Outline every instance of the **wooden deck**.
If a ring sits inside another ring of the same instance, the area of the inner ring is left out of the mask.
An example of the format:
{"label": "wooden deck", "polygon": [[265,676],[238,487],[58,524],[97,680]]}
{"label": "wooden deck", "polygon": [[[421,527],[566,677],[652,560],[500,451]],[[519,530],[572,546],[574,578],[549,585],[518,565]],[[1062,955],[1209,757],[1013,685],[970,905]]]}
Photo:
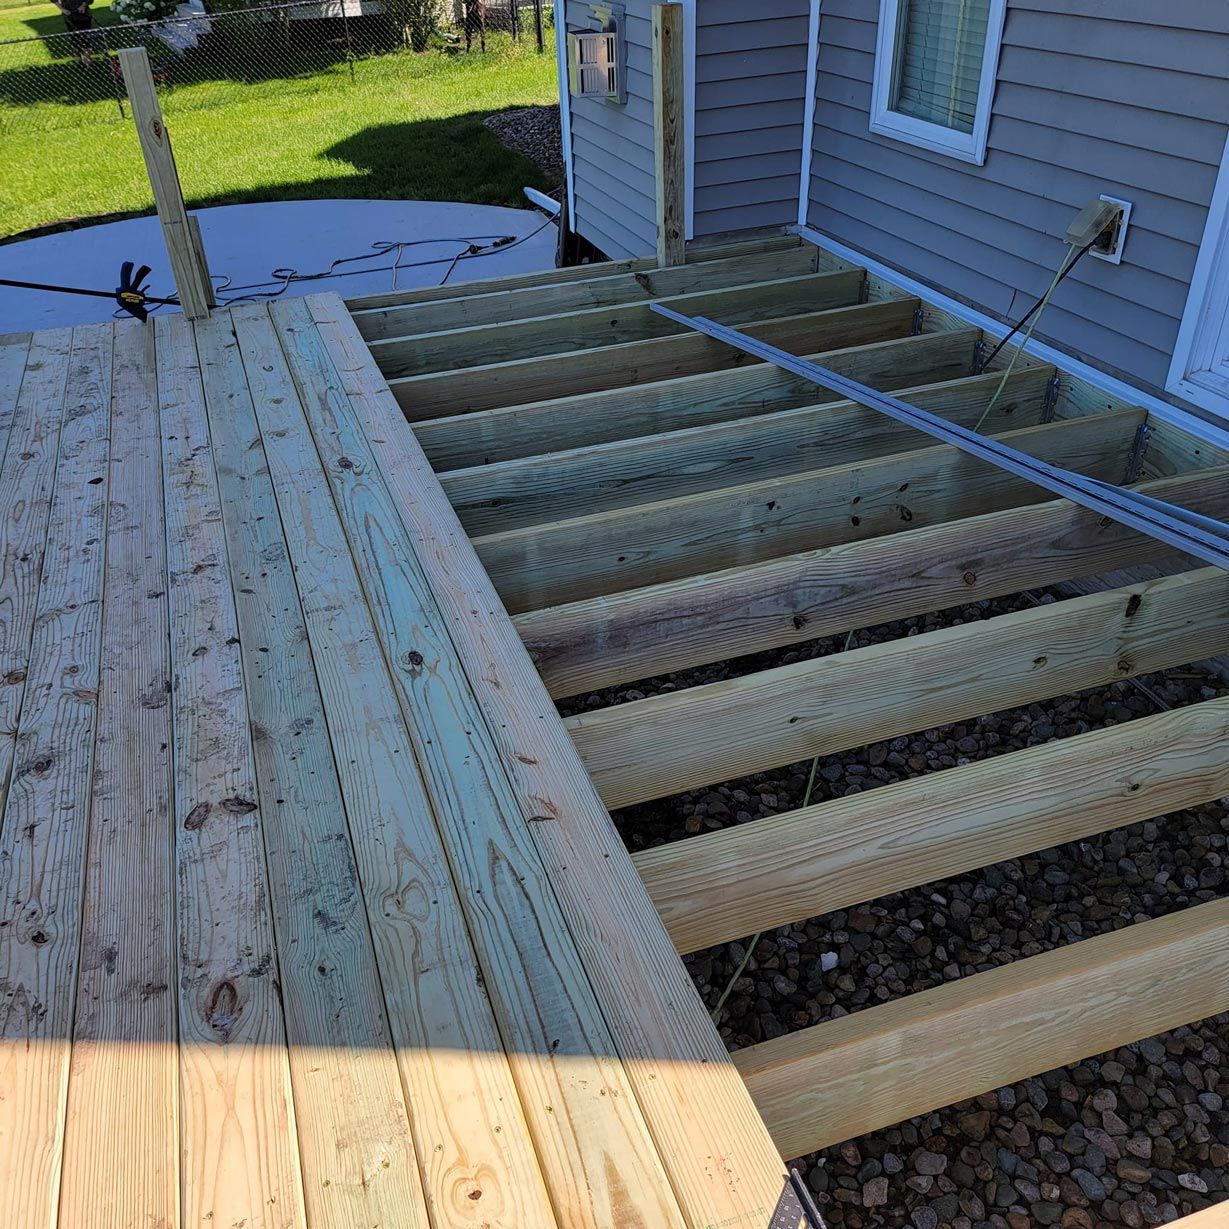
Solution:
{"label": "wooden deck", "polygon": [[[762,1224],[780,1188],[781,1164],[509,622],[481,585],[473,553],[339,299],[322,298],[219,312],[194,326],[177,316],[6,339],[0,351],[3,608],[0,659],[5,798],[0,847],[0,1183],[15,1226],[537,1227]],[[609,942],[629,928],[636,946]]]}
{"label": "wooden deck", "polygon": [[[1002,370],[976,374],[978,331],[784,236],[694,252],[676,269],[639,261],[344,304],[335,295],[223,310],[194,325],[177,316],[0,339],[0,1174],[17,1229],[767,1229],[787,1158],[1229,1007],[1229,901],[1192,908],[728,1055],[677,955],[1229,793],[1229,706],[1218,700],[629,856],[606,809],[1229,650],[1229,577],[1167,557],[1152,543],[661,319],[646,301],[666,296],[972,426],[988,407]],[[1229,514],[1229,456],[1045,365],[1023,361],[984,427],[1047,459],[1222,516]],[[1067,578],[1160,564],[1153,578],[1016,614],[559,718],[554,699]]]}

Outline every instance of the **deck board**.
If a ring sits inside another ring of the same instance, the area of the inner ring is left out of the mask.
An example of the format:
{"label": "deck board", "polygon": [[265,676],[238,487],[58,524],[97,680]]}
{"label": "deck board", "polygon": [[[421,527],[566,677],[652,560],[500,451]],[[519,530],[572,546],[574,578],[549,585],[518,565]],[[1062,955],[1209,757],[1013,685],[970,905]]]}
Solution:
{"label": "deck board", "polygon": [[[610,879],[617,836],[587,783],[557,713],[550,712],[565,782],[534,784],[517,755],[544,699],[516,682],[511,706],[497,706],[470,639],[456,628],[457,579],[477,563],[405,422],[398,437],[379,416],[397,404],[338,299],[225,309],[194,323],[174,314],[0,341],[0,752],[0,1183],[20,1193],[16,1223],[46,1229],[98,1225],[258,1225],[265,1229],[631,1229],[687,1229],[731,1219],[754,1229],[781,1179],[771,1142],[625,856]],[[591,852],[584,826],[560,844],[533,830],[541,809],[605,825]],[[475,587],[494,629],[520,646],[508,615]],[[410,517],[404,503],[430,482],[430,498]]]}

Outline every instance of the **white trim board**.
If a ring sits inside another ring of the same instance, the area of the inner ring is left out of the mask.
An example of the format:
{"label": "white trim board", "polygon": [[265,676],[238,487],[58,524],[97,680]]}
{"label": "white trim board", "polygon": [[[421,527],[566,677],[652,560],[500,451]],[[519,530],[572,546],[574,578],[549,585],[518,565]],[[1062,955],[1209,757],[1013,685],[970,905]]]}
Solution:
{"label": "white trim board", "polygon": [[818,80],[819,35],[821,14],[821,0],[810,0],[808,35],[808,56],[802,137],[797,224],[804,227],[808,221],[816,103]]}
{"label": "white trim board", "polygon": [[697,59],[697,22],[696,0],[681,0],[684,11],[684,152],[685,240],[692,240],[694,236],[695,155],[695,122]]}
{"label": "white trim board", "polygon": [[891,97],[903,0],[880,0],[869,125],[870,132],[980,166],[984,162],[1008,0],[990,0],[986,38],[980,71],[977,101],[972,132],[967,133],[891,109]]}
{"label": "white trim board", "polygon": [[566,12],[567,0],[553,0],[553,9],[555,30],[560,114],[561,120],[561,141],[565,167],[566,191],[568,207],[568,228],[575,228],[575,191],[573,157],[571,134],[571,96],[568,89],[568,58],[566,36]]}
{"label": "white trim board", "polygon": [[1222,329],[1229,329],[1229,196],[1229,142],[1227,138],[1174,350],[1172,363],[1166,381],[1166,389],[1205,410],[1223,416],[1229,413],[1229,399],[1224,390],[1224,376],[1220,380],[1220,392],[1212,380],[1206,383],[1198,377],[1215,358],[1215,344]]}
{"label": "white trim board", "polygon": [[[1034,339],[1025,344],[1025,352],[1062,369],[1113,396],[1144,409],[1161,421],[1168,423],[1220,448],[1229,449],[1229,431],[1145,392],[1055,348]],[[788,227],[809,242],[852,264],[860,265],[893,286],[916,296],[997,338],[1007,335],[1009,326],[836,240],[809,226]]]}

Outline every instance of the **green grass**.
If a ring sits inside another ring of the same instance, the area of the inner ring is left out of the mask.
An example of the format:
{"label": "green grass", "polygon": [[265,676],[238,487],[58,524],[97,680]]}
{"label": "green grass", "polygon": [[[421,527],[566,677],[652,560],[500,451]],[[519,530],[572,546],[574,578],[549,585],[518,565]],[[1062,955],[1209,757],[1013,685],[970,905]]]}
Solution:
{"label": "green grass", "polygon": [[[399,52],[361,58],[351,67],[337,48],[328,46],[322,23],[298,23],[308,28],[290,51],[269,37],[268,27],[235,30],[229,38],[214,36],[206,54],[155,57],[170,74],[160,94],[189,206],[269,200],[340,197],[455,200],[495,204],[521,204],[523,185],[550,188],[533,162],[504,148],[481,123],[485,115],[508,108],[552,102],[558,97],[554,56],[537,54],[531,36],[516,45],[505,36],[493,36],[487,53]],[[118,117],[110,71],[100,56],[89,66],[79,63],[63,45],[57,60],[40,43],[0,49],[0,137],[6,174],[0,180],[0,237],[83,218],[124,216],[153,209],[134,129]],[[0,0],[0,40],[64,31],[62,20],[53,5]],[[96,26],[110,22],[108,6],[94,5]]]}

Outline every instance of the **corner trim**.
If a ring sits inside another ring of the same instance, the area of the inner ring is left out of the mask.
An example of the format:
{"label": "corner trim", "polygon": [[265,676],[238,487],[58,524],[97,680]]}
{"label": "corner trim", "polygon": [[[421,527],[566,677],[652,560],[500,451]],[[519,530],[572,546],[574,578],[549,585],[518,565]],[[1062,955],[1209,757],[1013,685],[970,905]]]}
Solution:
{"label": "corner trim", "polygon": [[684,156],[685,240],[694,239],[695,161],[695,126],[697,59],[697,24],[698,20],[696,0],[681,0],[684,10]]}
{"label": "corner trim", "polygon": [[817,84],[818,80],[819,35],[822,0],[810,0],[808,36],[808,55],[802,136],[797,222],[798,226],[806,226],[809,212],[811,171],[813,150]]}
{"label": "corner trim", "polygon": [[566,191],[568,207],[568,226],[575,228],[575,189],[572,142],[571,137],[571,96],[567,89],[568,73],[566,31],[566,0],[553,0],[553,6],[559,91],[559,105],[561,121],[561,139],[565,168]]}
{"label": "corner trim", "polygon": [[[1144,409],[1157,418],[1220,448],[1229,449],[1229,431],[1143,391],[1053,347],[1031,339],[1025,347],[1026,353],[1057,366],[1113,396]],[[806,240],[840,258],[863,267],[885,281],[999,338],[1007,334],[1009,326],[914,279],[806,225],[789,228]]]}

